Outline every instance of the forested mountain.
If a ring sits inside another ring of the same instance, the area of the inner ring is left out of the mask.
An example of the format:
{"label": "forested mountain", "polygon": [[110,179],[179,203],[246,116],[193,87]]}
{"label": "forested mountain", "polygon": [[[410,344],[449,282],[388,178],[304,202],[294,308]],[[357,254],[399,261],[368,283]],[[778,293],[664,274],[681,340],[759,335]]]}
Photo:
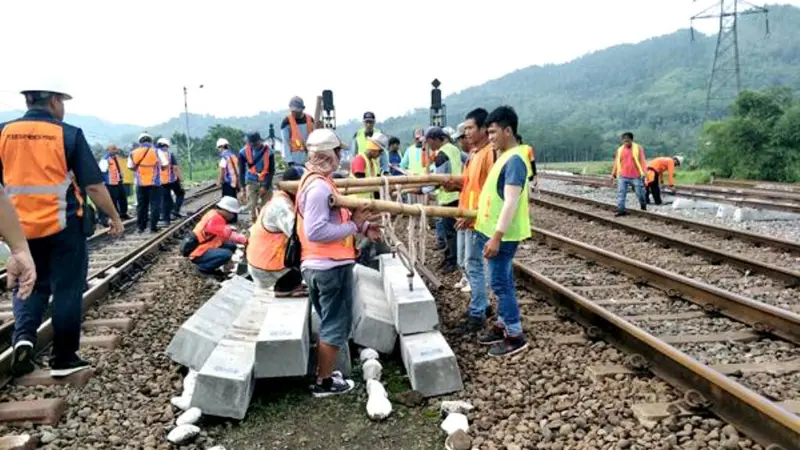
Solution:
{"label": "forested mountain", "polygon": [[[141,128],[135,125],[121,124],[112,123],[96,117],[87,115],[75,114],[71,113],[67,109],[67,122],[83,129],[89,142],[96,142],[105,143],[109,141],[119,141],[124,135],[134,133]],[[10,111],[0,111],[0,123],[18,118],[25,113],[21,110],[14,110]],[[24,106],[24,101],[20,95],[20,101]]]}
{"label": "forested mountain", "polygon": [[[565,64],[528,67],[444,98],[448,111],[448,125],[455,126],[471,108],[481,106],[490,109],[503,103],[516,107],[521,119],[521,135],[537,147],[537,158],[543,160],[579,160],[608,158],[622,130],[632,130],[650,154],[690,153],[696,150],[696,138],[703,122],[707,81],[717,37],[696,33],[693,43],[688,28],[673,33],[634,44],[619,45],[592,53]],[[800,90],[800,8],[789,6],[771,6],[769,15],[771,34],[765,38],[764,18],[758,15],[744,16],[739,23],[743,88],[754,89],[775,85],[786,85],[796,92]],[[246,130],[258,129],[265,133],[270,122],[278,126],[286,111],[277,111],[246,117],[221,118],[205,115],[190,115],[191,135],[200,138],[215,123]],[[141,129],[163,137],[185,132],[185,117],[181,115],[163,124],[141,128],[125,125],[97,124],[85,127],[93,135],[110,136],[122,143],[129,143]],[[413,127],[428,124],[427,105],[412,114],[388,119],[378,125],[383,131],[399,136],[404,143],[410,139]],[[342,137],[349,140],[359,123],[338,124]],[[69,119],[79,125],[78,116],[70,114]]]}

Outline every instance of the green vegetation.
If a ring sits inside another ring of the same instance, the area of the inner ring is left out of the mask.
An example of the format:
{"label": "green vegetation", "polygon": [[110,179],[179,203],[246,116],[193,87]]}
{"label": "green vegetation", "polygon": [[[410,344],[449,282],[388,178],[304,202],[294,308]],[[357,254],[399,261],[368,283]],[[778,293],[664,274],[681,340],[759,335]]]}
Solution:
{"label": "green vegetation", "polygon": [[718,176],[791,182],[800,180],[800,103],[794,99],[791,90],[784,88],[771,88],[761,92],[743,91],[733,104],[733,116],[720,121],[707,123],[700,138],[699,155],[704,165],[716,171]]}

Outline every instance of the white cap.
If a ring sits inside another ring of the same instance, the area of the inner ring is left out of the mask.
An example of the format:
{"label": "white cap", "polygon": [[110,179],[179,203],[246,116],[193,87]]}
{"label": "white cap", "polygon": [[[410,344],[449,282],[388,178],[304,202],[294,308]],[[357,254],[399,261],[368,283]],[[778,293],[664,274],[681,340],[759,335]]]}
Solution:
{"label": "white cap", "polygon": [[465,122],[461,122],[463,123],[458,124],[457,129],[454,134],[450,135],[452,140],[457,140],[463,136],[464,134],[466,125]]}
{"label": "white cap", "polygon": [[226,145],[230,145],[227,139],[223,138],[219,138],[216,143],[216,148],[219,148]]}
{"label": "white cap", "polygon": [[234,214],[238,214],[241,207],[237,199],[233,197],[228,196],[224,196],[217,202],[216,206],[221,209]]}
{"label": "white cap", "polygon": [[682,165],[683,163],[684,157],[682,156],[674,156],[674,157],[678,162],[679,165]]}
{"label": "white cap", "polygon": [[452,137],[455,133],[455,130],[451,127],[447,126],[449,127],[444,127],[442,130],[446,135],[452,139],[456,139]]}
{"label": "white cap", "polygon": [[158,138],[157,145],[164,145],[168,147],[171,146],[169,139],[163,137],[159,139]]}
{"label": "white cap", "polygon": [[333,150],[338,147],[344,148],[345,146],[336,134],[330,129],[323,128],[312,131],[308,137],[306,142],[306,146],[309,152]]}
{"label": "white cap", "polygon": [[150,138],[152,141],[152,136],[145,132],[144,132],[139,135],[137,140],[138,142],[142,142],[143,139]]}
{"label": "white cap", "polygon": [[385,134],[377,132],[372,135],[374,136],[369,137],[367,140],[372,142],[379,146],[382,150],[386,151],[388,148],[389,137]]}

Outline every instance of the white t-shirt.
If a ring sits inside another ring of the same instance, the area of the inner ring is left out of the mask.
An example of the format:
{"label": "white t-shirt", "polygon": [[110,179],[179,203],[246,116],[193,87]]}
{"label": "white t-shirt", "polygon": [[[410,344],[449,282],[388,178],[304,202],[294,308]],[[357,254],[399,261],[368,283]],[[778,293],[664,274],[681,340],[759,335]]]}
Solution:
{"label": "white t-shirt", "polygon": [[101,171],[101,172],[105,173],[109,171],[108,170],[109,166],[108,161],[106,158],[102,158],[99,162],[99,167]]}

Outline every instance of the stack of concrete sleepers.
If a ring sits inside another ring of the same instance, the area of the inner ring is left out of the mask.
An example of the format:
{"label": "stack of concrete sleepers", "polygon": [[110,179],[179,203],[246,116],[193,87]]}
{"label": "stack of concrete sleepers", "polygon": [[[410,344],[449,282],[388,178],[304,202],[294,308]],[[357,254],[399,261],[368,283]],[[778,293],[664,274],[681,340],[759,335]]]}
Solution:
{"label": "stack of concrete sleepers", "polygon": [[[380,274],[388,304],[394,321],[395,328],[400,337],[401,354],[412,388],[427,397],[437,396],[462,390],[463,386],[460,370],[454,353],[438,329],[439,321],[434,297],[427,288],[418,274],[414,274],[411,289],[409,285],[408,271],[398,258],[390,254],[379,255],[380,265]],[[359,274],[359,285],[362,277]]]}

